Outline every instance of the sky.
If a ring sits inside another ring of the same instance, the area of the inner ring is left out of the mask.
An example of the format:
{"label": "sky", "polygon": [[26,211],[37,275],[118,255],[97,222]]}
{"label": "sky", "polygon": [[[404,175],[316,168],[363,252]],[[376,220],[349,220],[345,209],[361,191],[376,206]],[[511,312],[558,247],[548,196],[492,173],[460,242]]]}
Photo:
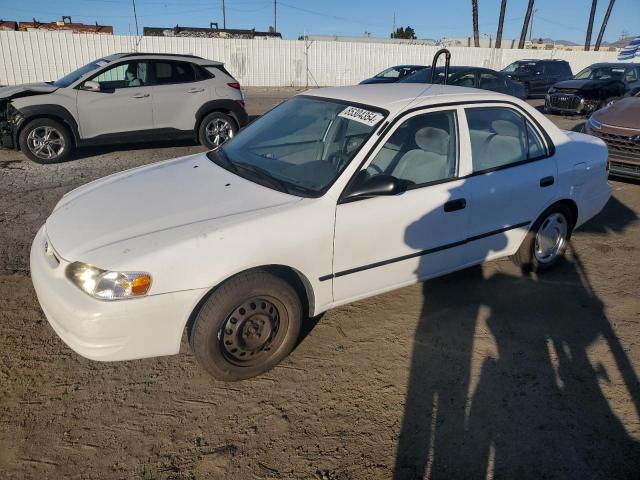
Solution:
{"label": "sky", "polygon": [[[471,0],[277,0],[277,26],[284,38],[295,39],[304,33],[352,36],[360,36],[367,32],[374,36],[388,37],[392,29],[394,14],[396,26],[412,26],[419,38],[465,37],[472,36]],[[75,22],[95,23],[114,26],[116,34],[136,34],[131,0],[0,0],[0,17],[6,20],[29,21],[34,17],[40,21],[52,21],[69,14]],[[135,0],[140,31],[143,26],[164,27],[183,26],[208,27],[210,22],[218,22],[222,29],[222,0]],[[583,43],[592,0],[536,0],[534,5],[533,36]],[[273,24],[273,0],[225,0],[227,28],[266,30]],[[623,31],[640,35],[640,0],[616,0],[604,38],[606,42],[617,40]],[[518,38],[526,10],[527,0],[507,0],[503,39]],[[479,33],[495,37],[501,0],[479,0]],[[598,0],[592,43],[594,43],[608,4],[608,0]]]}

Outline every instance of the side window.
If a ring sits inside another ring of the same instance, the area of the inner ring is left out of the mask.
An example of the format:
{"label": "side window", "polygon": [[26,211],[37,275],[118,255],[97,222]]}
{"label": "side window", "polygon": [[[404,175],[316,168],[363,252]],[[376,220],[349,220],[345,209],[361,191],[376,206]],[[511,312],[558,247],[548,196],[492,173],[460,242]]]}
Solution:
{"label": "side window", "polygon": [[494,74],[490,72],[480,72],[480,79],[479,88],[489,90],[499,88],[503,86],[503,82],[499,79],[499,77]]}
{"label": "side window", "polygon": [[625,81],[631,83],[629,82],[634,82],[638,80],[638,73],[636,68],[631,68],[629,69],[628,69],[626,74],[625,77]]}
{"label": "side window", "polygon": [[471,140],[473,172],[483,171],[527,160],[545,156],[547,152],[543,142],[535,130],[522,115],[508,108],[496,107],[466,108],[466,115]]}
{"label": "side window", "polygon": [[454,85],[464,87],[475,87],[475,72],[468,72],[455,79],[452,83]]}
{"label": "side window", "polygon": [[394,132],[373,160],[367,169],[368,176],[383,175],[389,175],[412,184],[419,185],[455,177],[456,176],[458,152],[456,115],[454,111],[445,111],[429,113],[413,117],[402,123]]}
{"label": "side window", "polygon": [[102,90],[110,90],[124,88],[144,86],[148,84],[148,62],[132,62],[119,64],[102,72],[89,80],[99,82]]}
{"label": "side window", "polygon": [[164,84],[187,83],[196,81],[196,73],[192,65],[186,62],[166,61],[155,61],[154,63],[155,83],[160,85]]}

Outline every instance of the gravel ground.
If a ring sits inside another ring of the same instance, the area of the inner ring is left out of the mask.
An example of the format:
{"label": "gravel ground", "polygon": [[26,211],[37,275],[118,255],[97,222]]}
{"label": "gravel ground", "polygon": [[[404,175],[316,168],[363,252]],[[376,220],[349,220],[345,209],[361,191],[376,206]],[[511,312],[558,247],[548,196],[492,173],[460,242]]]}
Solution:
{"label": "gravel ground", "polygon": [[[614,181],[614,195],[603,212],[574,234],[566,261],[544,276],[524,276],[506,259],[329,311],[319,320],[287,361],[266,375],[242,383],[226,384],[213,381],[198,367],[185,342],[178,356],[116,363],[97,363],[84,359],[67,348],[48,325],[38,305],[29,278],[28,251],[35,232],[64,193],[95,178],[132,167],[204,150],[193,144],[156,144],[143,146],[84,150],[79,160],[55,166],[38,166],[15,152],[0,151],[0,471],[2,478],[286,479],[485,478],[640,478],[640,385],[636,371],[640,362],[640,221],[640,184]],[[251,115],[258,115],[295,92],[290,89],[250,89],[246,101]],[[579,128],[580,119],[552,118],[564,128]]]}

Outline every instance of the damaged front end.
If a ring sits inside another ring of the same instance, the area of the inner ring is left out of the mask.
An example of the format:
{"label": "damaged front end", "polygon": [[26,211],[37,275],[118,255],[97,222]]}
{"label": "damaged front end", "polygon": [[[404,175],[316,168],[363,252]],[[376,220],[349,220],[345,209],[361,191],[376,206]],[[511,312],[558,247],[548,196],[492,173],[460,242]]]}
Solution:
{"label": "damaged front end", "polygon": [[21,114],[12,104],[11,99],[0,99],[0,148],[6,148],[13,149],[17,148],[17,137],[16,133],[23,118]]}

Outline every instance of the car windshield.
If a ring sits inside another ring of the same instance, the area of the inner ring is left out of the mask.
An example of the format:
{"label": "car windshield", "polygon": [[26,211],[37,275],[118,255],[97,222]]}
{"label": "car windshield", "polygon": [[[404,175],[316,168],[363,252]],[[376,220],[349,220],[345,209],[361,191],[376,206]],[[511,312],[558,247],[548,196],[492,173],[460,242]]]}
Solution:
{"label": "car windshield", "polygon": [[353,158],[378,124],[385,118],[384,112],[373,107],[349,105],[338,101],[308,96],[298,96],[283,103],[251,124],[232,140],[216,150],[209,152],[208,157],[217,164],[243,177],[271,188],[300,196],[319,197],[336,179]]}
{"label": "car windshield", "polygon": [[501,71],[508,73],[527,73],[534,72],[536,67],[536,62],[514,62],[509,65]]}
{"label": "car windshield", "polygon": [[421,69],[426,67],[416,66],[395,66],[387,69],[375,75],[375,78],[381,78],[398,79],[406,77]]}
{"label": "car windshield", "polygon": [[625,68],[610,66],[603,66],[601,67],[588,67],[584,69],[575,75],[574,79],[608,80],[611,79],[622,80],[625,72]]}
{"label": "car windshield", "polygon": [[103,59],[99,59],[95,61],[87,64],[75,70],[61,78],[52,83],[53,85],[58,87],[63,88],[67,87],[75,82],[79,79],[85,76],[91,72],[105,65],[110,62]]}

